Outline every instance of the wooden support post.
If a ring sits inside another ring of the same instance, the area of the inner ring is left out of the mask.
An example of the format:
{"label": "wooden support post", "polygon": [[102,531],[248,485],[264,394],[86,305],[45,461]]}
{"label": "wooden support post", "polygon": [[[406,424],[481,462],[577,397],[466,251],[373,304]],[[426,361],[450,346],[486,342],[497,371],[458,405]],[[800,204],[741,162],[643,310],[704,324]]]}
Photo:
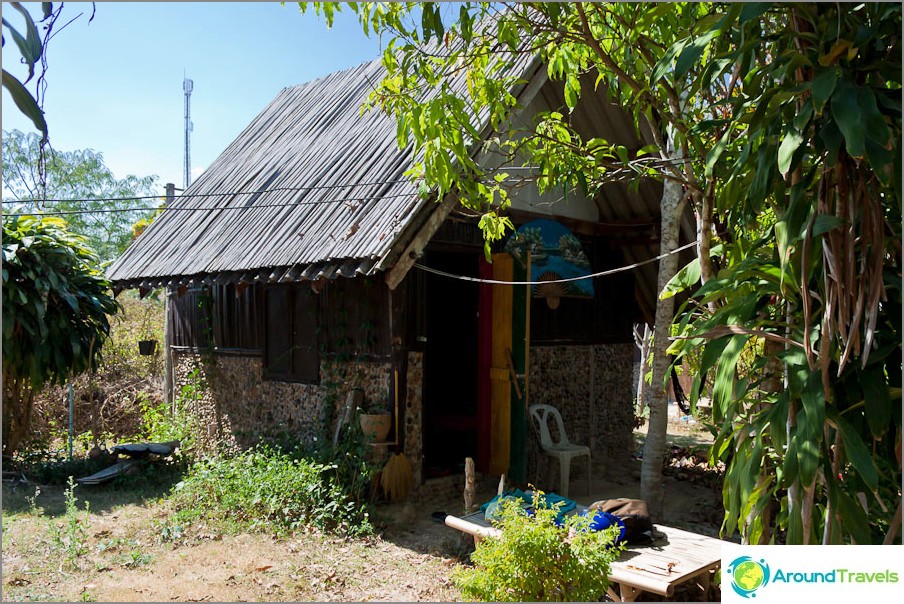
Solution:
{"label": "wooden support post", "polygon": [[476,489],[475,466],[474,459],[470,457],[466,457],[465,462],[465,477],[464,500],[464,509],[466,514],[471,513],[475,507],[474,501],[476,494]]}

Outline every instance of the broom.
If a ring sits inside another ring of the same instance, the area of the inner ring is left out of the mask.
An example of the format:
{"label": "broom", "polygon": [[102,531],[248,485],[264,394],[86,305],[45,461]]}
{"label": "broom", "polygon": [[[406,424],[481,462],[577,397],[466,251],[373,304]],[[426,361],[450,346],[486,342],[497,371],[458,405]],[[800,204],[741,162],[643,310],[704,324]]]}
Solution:
{"label": "broom", "polygon": [[393,502],[400,502],[406,499],[412,487],[413,481],[413,473],[409,460],[405,454],[400,451],[400,438],[398,417],[399,407],[398,370],[396,369],[394,374],[395,382],[395,411],[394,415],[395,421],[395,430],[396,450],[386,463],[382,471],[380,481],[384,494]]}

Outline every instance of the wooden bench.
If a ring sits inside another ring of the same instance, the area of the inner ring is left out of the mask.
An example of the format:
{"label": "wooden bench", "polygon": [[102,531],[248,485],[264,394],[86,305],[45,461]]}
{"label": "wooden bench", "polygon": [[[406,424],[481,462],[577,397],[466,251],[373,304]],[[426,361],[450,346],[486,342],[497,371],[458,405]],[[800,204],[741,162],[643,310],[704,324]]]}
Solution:
{"label": "wooden bench", "polygon": [[[668,597],[673,596],[677,587],[694,580],[707,598],[712,575],[720,568],[722,540],[663,525],[656,525],[656,530],[663,536],[650,545],[640,546],[629,546],[610,567],[608,595],[613,601],[634,602],[643,591]],[[473,536],[476,543],[486,537],[498,536],[501,532],[487,522],[482,512],[476,512],[462,517],[448,515],[445,519],[446,525]]]}

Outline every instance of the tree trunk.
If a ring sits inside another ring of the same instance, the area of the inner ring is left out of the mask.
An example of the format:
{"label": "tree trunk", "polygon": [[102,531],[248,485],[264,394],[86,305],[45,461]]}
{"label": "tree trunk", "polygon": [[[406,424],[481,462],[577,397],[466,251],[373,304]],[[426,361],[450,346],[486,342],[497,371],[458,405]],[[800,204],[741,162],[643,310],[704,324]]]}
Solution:
{"label": "tree trunk", "polygon": [[2,419],[3,423],[2,437],[3,441],[2,447],[3,455],[8,456],[15,452],[23,442],[29,431],[35,391],[30,385],[27,378],[18,379],[4,374],[3,381]]}
{"label": "tree trunk", "polygon": [[[666,352],[669,345],[670,326],[674,316],[674,297],[657,300],[652,349],[653,361],[649,419],[641,470],[641,498],[646,501],[654,518],[661,516],[663,505],[663,493],[662,472],[666,446],[668,402],[668,389],[666,381],[668,374],[669,360]],[[672,253],[678,246],[681,210],[684,206],[685,200],[681,184],[668,178],[664,184],[661,206],[661,237],[660,254],[669,254],[659,260],[657,292],[661,292],[678,270],[678,256]],[[671,152],[667,155],[675,155],[674,159],[681,160],[680,153]]]}
{"label": "tree trunk", "polygon": [[635,337],[637,345],[640,350],[639,373],[636,388],[636,413],[641,415],[646,404],[645,381],[646,366],[648,362],[650,342],[650,327],[648,323],[644,323],[644,330],[641,336],[635,327]]}

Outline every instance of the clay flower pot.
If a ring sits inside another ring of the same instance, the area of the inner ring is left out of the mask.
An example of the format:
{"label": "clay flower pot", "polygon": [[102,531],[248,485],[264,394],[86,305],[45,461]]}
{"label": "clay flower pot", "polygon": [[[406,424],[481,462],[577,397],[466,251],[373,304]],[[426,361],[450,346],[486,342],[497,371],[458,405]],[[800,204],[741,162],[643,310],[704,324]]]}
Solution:
{"label": "clay flower pot", "polygon": [[391,414],[387,412],[381,413],[363,413],[359,415],[359,420],[362,431],[367,439],[373,442],[385,442],[391,427]]}

